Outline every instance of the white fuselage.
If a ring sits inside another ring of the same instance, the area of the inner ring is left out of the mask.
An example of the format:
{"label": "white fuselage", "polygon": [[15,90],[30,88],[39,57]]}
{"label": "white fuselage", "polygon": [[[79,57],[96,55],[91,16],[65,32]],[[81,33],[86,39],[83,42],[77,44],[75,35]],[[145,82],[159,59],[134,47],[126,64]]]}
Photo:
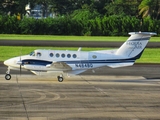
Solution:
{"label": "white fuselage", "polygon": [[[76,73],[78,73],[78,74],[88,69],[91,69],[108,65],[113,64],[125,62],[133,62],[133,59],[132,61],[126,60],[128,61],[119,60],[123,57],[114,55],[114,50],[108,52],[98,51],[85,52],[83,51],[77,51],[51,50],[35,50],[32,54],[19,57],[16,57],[8,60],[4,62],[5,64],[9,65],[11,69],[15,69],[19,70],[19,66],[21,66],[17,63],[21,60],[23,64],[22,65],[22,69],[24,69],[32,71],[65,71],[82,70]],[[48,67],[55,62],[61,62],[65,63],[71,67],[73,69],[69,70],[64,68],[52,67]],[[75,72],[74,74],[76,74]]]}

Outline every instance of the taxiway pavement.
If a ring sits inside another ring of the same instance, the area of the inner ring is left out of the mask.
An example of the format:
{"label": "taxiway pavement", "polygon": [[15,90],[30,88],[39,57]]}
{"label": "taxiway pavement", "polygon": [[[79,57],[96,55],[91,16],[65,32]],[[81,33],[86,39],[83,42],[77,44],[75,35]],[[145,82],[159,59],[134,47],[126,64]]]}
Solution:
{"label": "taxiway pavement", "polygon": [[[139,63],[138,65],[137,63],[132,66],[128,67],[116,68],[115,69],[107,67],[103,67],[92,70],[88,70],[85,72],[80,75],[104,75],[121,76],[142,76],[148,79],[160,79],[160,64],[143,64]],[[0,62],[0,74],[6,75],[5,74],[7,70],[7,66],[4,66],[3,62]],[[11,75],[14,74],[19,75],[20,73],[20,71],[17,71],[11,70]],[[27,71],[22,71],[21,75],[26,74],[32,74],[32,73],[28,71],[26,72]]]}
{"label": "taxiway pavement", "polygon": [[[28,40],[30,41],[26,40],[4,40],[0,39],[0,46],[43,46],[47,47],[45,46],[58,47],[56,46],[61,47],[116,47],[116,48],[121,46],[124,42],[118,42],[116,41],[117,42],[109,41],[72,41],[74,40],[70,41],[67,41],[63,40],[65,41],[53,40],[55,41],[47,40]],[[149,48],[159,48],[160,46],[160,42],[149,42],[146,47]]]}
{"label": "taxiway pavement", "polygon": [[108,119],[113,120],[139,120],[150,119],[155,120],[160,119],[160,79],[145,79],[144,77],[132,76],[101,76],[103,75],[95,76],[77,76],[69,78],[66,78],[64,82],[60,83],[57,81],[56,77],[50,76],[49,77],[43,76],[24,75],[22,76],[16,75],[12,75],[12,80],[8,81],[4,80],[3,76],[0,74],[0,120],[86,120],[104,120]]}

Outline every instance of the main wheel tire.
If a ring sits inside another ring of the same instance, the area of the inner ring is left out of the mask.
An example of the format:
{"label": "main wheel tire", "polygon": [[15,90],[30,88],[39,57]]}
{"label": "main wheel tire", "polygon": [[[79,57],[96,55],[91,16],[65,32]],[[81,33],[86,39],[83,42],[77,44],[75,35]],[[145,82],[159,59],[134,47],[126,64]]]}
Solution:
{"label": "main wheel tire", "polygon": [[11,79],[11,75],[10,74],[6,74],[5,77],[6,80],[10,80]]}
{"label": "main wheel tire", "polygon": [[58,76],[58,80],[59,82],[63,82],[63,77]]}

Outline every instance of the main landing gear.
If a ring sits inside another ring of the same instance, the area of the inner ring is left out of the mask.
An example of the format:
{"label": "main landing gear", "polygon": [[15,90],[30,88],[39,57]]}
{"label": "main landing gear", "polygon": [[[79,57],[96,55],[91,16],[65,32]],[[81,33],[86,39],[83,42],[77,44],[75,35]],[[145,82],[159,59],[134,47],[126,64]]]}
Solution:
{"label": "main landing gear", "polygon": [[63,78],[64,79],[62,74],[58,76],[57,77],[57,78],[59,82],[63,82]]}
{"label": "main landing gear", "polygon": [[11,79],[10,70],[9,68],[8,71],[6,73],[5,78],[6,80],[10,80]]}

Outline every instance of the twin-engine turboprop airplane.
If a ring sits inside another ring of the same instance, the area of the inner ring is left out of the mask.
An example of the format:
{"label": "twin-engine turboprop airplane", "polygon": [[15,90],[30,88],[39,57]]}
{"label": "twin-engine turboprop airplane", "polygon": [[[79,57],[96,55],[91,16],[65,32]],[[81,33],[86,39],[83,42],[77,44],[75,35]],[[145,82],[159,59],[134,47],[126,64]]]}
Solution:
{"label": "twin-engine turboprop airplane", "polygon": [[91,52],[80,51],[82,50],[78,48],[78,51],[74,51],[54,50],[43,50],[39,49],[32,52],[28,55],[12,58],[8,60],[4,61],[4,64],[8,66],[8,70],[6,73],[5,77],[6,81],[11,79],[10,71],[11,69],[16,70],[27,70],[37,75],[52,74],[50,75],[57,74],[59,75],[57,77],[59,82],[62,82],[64,78],[64,74],[73,75],[79,74],[89,69],[92,69],[104,66],[108,66],[112,68],[130,66],[134,64],[135,60],[140,58],[149,40],[152,35],[156,35],[156,33],[150,32],[130,32],[129,34],[131,35],[128,39],[119,49],[113,50],[89,51]]}

